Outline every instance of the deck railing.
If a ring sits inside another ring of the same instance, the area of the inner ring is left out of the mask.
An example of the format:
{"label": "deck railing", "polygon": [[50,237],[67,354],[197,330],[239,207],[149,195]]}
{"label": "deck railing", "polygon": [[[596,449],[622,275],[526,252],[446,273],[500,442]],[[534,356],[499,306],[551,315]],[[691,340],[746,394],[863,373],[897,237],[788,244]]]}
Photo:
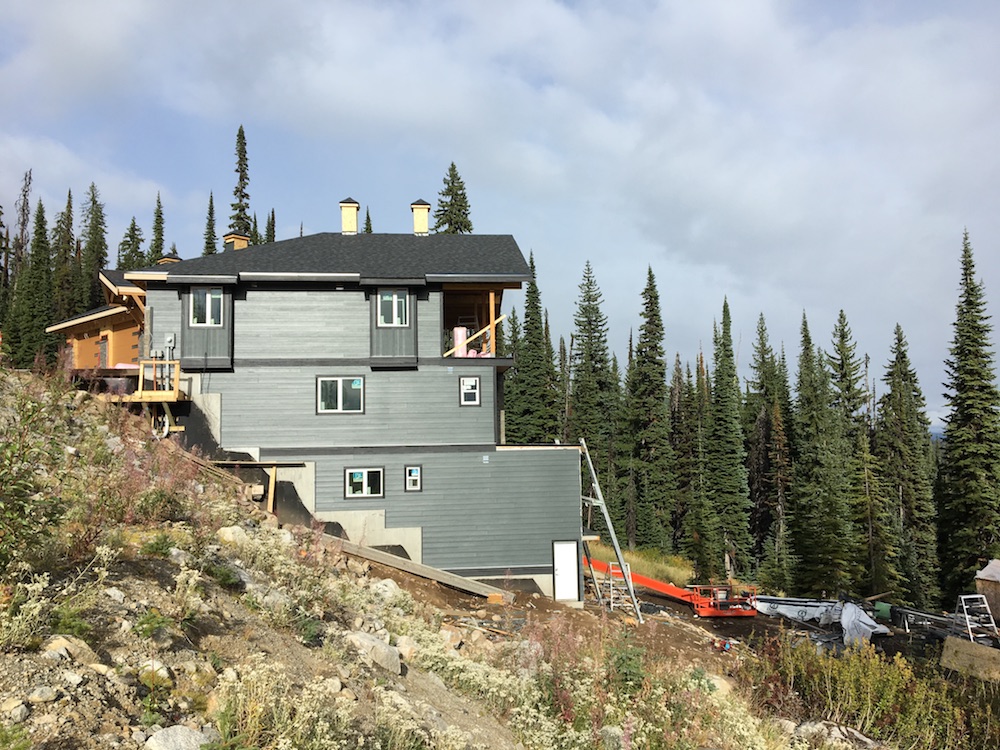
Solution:
{"label": "deck railing", "polygon": [[[463,326],[459,326],[454,329],[454,338],[457,343],[450,349],[443,353],[443,357],[453,356],[457,358],[482,357],[497,357],[495,349],[496,335],[496,328],[507,316],[503,313],[483,328],[459,341],[461,332],[469,330]],[[470,349],[469,344],[478,339],[482,339],[482,350]]]}

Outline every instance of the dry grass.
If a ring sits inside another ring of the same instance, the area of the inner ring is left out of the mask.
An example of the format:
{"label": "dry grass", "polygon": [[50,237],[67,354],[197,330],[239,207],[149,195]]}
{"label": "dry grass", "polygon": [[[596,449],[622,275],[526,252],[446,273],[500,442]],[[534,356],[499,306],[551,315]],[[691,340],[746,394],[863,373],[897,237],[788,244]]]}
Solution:
{"label": "dry grass", "polygon": [[[623,549],[623,554],[633,573],[645,576],[656,580],[669,582],[682,587],[687,585],[694,577],[694,570],[692,564],[682,557],[675,555],[663,555],[655,551],[647,550],[631,552]],[[601,542],[589,542],[589,548],[594,559],[606,562],[616,560],[614,548]]]}

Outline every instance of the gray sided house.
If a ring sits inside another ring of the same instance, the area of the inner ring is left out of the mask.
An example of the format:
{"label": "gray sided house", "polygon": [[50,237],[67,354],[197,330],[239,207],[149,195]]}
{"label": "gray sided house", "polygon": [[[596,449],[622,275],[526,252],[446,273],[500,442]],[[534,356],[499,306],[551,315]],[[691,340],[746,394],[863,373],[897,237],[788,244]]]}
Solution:
{"label": "gray sided house", "polygon": [[146,353],[180,363],[181,387],[190,399],[191,417],[207,425],[220,448],[281,465],[280,480],[292,483],[305,509],[320,521],[338,523],[353,543],[402,548],[410,559],[466,576],[534,578],[547,593],[552,591],[554,542],[580,542],[580,455],[576,447],[503,445],[503,374],[514,363],[493,350],[503,290],[520,288],[531,277],[522,253],[511,236],[427,234],[428,203],[413,203],[415,234],[356,234],[358,204],[349,199],[341,204],[344,233],[321,233],[130,272],[128,278],[146,289]]}

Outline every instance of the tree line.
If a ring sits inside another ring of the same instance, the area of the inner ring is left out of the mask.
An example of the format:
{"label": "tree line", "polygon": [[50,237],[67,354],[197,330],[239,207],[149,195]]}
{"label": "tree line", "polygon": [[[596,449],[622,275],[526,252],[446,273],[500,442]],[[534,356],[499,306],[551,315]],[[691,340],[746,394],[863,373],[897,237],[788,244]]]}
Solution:
{"label": "tree line", "polygon": [[522,319],[510,312],[504,349],[516,362],[504,378],[507,442],[524,444],[587,441],[616,532],[623,545],[683,554],[693,562],[700,581],[720,580],[730,575],[774,591],[811,596],[882,595],[886,600],[928,609],[954,606],[957,594],[972,590],[975,571],[1000,553],[1000,394],[996,386],[984,287],[976,276],[972,249],[967,232],[962,242],[960,293],[947,365],[949,412],[941,439],[933,440],[923,395],[902,328],[896,324],[889,358],[881,374],[885,392],[877,398],[867,381],[868,360],[859,355],[846,314],[841,310],[826,348],[816,343],[804,313],[794,374],[782,349],[771,345],[764,316],[759,316],[748,378],[741,386],[734,357],[729,304],[724,300],[709,359],[701,352],[692,362],[666,361],[659,296],[652,268],[647,272],[637,339],[630,338],[624,368],[610,350],[602,295],[590,263],[584,267],[569,344],[561,337],[555,350],[536,281],[528,283]]}

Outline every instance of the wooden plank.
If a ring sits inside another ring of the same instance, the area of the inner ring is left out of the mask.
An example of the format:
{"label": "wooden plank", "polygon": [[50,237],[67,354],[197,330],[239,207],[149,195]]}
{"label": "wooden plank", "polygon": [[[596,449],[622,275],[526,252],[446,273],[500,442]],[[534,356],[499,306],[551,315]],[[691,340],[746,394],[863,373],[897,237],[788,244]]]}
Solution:
{"label": "wooden plank", "polygon": [[945,640],[940,662],[942,666],[985,681],[1000,681],[1000,650],[961,638],[949,636]]}
{"label": "wooden plank", "polygon": [[485,597],[498,596],[506,603],[513,603],[514,594],[480,582],[396,556],[389,553],[355,544],[337,537],[328,537],[340,544],[343,552],[441,583],[450,587]]}

